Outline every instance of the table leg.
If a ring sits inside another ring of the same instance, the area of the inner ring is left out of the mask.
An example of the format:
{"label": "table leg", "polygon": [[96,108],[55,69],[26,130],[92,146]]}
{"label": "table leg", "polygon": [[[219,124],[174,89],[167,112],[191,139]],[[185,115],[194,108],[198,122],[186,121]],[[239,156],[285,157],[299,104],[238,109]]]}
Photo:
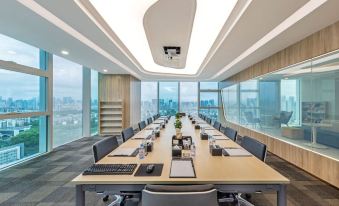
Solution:
{"label": "table leg", "polygon": [[280,206],[286,206],[287,204],[286,189],[286,185],[281,185],[280,184],[279,189],[277,192],[277,205]]}
{"label": "table leg", "polygon": [[85,192],[82,188],[82,185],[76,185],[76,206],[85,206]]}

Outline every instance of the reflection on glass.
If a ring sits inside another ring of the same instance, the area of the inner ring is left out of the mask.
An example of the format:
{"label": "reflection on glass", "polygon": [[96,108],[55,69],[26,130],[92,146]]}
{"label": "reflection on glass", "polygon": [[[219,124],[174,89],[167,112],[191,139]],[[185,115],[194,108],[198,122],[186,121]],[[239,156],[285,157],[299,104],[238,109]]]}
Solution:
{"label": "reflection on glass", "polygon": [[211,108],[207,109],[200,109],[200,114],[206,115],[207,116],[212,119],[212,122],[217,121],[219,116],[219,109]]}
{"label": "reflection on glass", "polygon": [[157,112],[158,106],[158,101],[157,97],[158,93],[158,83],[156,82],[141,82],[141,120],[145,120],[150,117],[151,117],[159,112]]}
{"label": "reflection on glass", "polygon": [[90,130],[91,135],[94,135],[98,133],[98,72],[94,70],[91,70],[91,101],[90,126],[91,127]]}
{"label": "reflection on glass", "polygon": [[19,41],[1,34],[0,35],[0,59],[6,61],[11,61],[22,65],[29,66],[35,68],[39,68],[39,49]]}
{"label": "reflection on glass", "polygon": [[198,83],[196,82],[180,82],[180,112],[183,112],[188,114],[197,115],[198,111]]}
{"label": "reflection on glass", "polygon": [[175,115],[178,111],[178,82],[159,82],[159,111],[160,115]]}
{"label": "reflection on glass", "polygon": [[218,88],[218,82],[200,82],[200,90],[217,90]]}
{"label": "reflection on glass", "polygon": [[54,116],[53,121],[53,132],[54,136],[53,141],[53,146],[56,147],[69,142],[73,141],[82,137],[82,66],[62,58],[54,55],[53,58],[53,101],[53,112]]}
{"label": "reflection on glass", "polygon": [[[23,159],[27,157],[41,153],[46,152],[46,135],[44,132],[40,134],[45,128],[46,117],[28,117],[27,118],[5,119],[0,120],[0,169],[6,167]],[[42,129],[39,128],[42,127]]]}
{"label": "reflection on glass", "polygon": [[200,107],[218,107],[218,92],[200,92]]}
{"label": "reflection on glass", "polygon": [[16,72],[5,70],[0,69],[0,88],[1,86],[0,95],[0,113],[25,112],[34,112],[39,111],[41,107],[40,104],[40,79],[44,77],[42,77]]}
{"label": "reflection on glass", "polygon": [[[339,160],[339,55],[339,51],[310,60],[306,62],[283,69],[279,71],[262,76],[260,78],[247,81],[222,89],[222,98],[225,118],[230,122],[234,122],[258,131],[265,133],[319,153]],[[238,114],[237,107],[240,111]]]}

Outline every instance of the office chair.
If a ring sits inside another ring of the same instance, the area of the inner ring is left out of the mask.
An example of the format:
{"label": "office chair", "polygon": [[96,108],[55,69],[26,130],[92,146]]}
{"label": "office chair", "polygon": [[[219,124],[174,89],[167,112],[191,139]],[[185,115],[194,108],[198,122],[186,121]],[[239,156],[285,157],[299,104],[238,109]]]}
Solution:
{"label": "office chair", "polygon": [[[119,144],[116,136],[110,136],[95,143],[92,148],[93,148],[94,162],[96,163],[101,159],[107,155],[119,146]],[[114,205],[122,202],[123,198],[122,196],[118,195],[114,195],[115,199],[110,205]],[[107,194],[108,193],[104,191],[98,194],[104,194],[103,202],[104,201],[108,201],[109,195]]]}
{"label": "office chair", "polygon": [[275,117],[272,119],[277,120],[280,122],[280,126],[282,124],[286,124],[284,125],[288,126],[288,122],[289,122],[292,116],[293,112],[294,111],[289,112],[285,111],[281,111],[280,114],[280,116],[279,117]]}
{"label": "office chair", "polygon": [[125,142],[130,138],[134,136],[134,131],[132,127],[131,127],[124,129],[121,134],[122,134],[123,142]]}
{"label": "office chair", "polygon": [[213,185],[182,185],[178,186],[170,185],[147,185],[142,192],[142,206],[174,206],[172,205],[179,206],[218,206],[217,196],[217,192]]}
{"label": "office chair", "polygon": [[207,123],[210,124],[211,124],[211,119],[207,117],[206,120]]}
{"label": "office chair", "polygon": [[254,117],[254,115],[252,111],[245,111],[244,114],[246,120],[246,124],[250,124],[254,126],[256,129],[257,123],[260,127],[261,129],[262,125],[261,127],[261,122],[260,118],[256,117]]}
{"label": "office chair", "polygon": [[138,123],[138,126],[140,131],[144,129],[146,126],[146,125],[145,121],[142,121]]}
{"label": "office chair", "polygon": [[[253,155],[259,159],[264,162],[266,157],[267,149],[266,145],[254,139],[247,136],[242,137],[241,146]],[[240,196],[243,194],[239,193],[236,193],[238,194],[221,194],[226,196],[226,198],[224,197],[220,199],[219,198],[219,202],[234,202],[239,203],[242,205],[251,206],[255,206],[242,197]],[[245,195],[250,197],[250,195],[246,194]]]}
{"label": "office chair", "polygon": [[235,142],[236,142],[237,138],[237,131],[231,128],[227,127],[225,129],[224,127],[223,133],[229,138]]}
{"label": "office chair", "polygon": [[157,118],[157,115],[153,115],[154,122]]}
{"label": "office chair", "polygon": [[213,125],[213,127],[219,131],[220,131],[221,123],[217,121],[215,121]]}
{"label": "office chair", "polygon": [[152,123],[153,122],[152,117],[150,117],[147,119],[147,123],[148,125]]}

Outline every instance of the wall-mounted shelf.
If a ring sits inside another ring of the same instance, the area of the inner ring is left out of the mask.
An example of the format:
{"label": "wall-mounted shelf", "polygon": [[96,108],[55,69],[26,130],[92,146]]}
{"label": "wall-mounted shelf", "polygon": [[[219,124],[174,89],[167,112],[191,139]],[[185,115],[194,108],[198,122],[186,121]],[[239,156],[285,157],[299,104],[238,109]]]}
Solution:
{"label": "wall-mounted shelf", "polygon": [[101,101],[99,107],[100,105],[100,110],[99,114],[100,120],[100,134],[103,135],[120,135],[121,132],[123,127],[123,112],[124,108],[123,103],[122,101]]}

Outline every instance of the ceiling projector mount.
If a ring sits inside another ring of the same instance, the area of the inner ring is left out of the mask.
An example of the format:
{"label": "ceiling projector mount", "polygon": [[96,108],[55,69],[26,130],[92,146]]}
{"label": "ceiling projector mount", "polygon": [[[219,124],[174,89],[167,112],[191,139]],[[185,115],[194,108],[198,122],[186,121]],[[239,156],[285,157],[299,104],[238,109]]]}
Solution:
{"label": "ceiling projector mount", "polygon": [[172,60],[178,57],[179,57],[179,56],[181,52],[181,47],[173,46],[164,46],[163,49],[164,49],[164,53],[167,59],[168,60]]}

